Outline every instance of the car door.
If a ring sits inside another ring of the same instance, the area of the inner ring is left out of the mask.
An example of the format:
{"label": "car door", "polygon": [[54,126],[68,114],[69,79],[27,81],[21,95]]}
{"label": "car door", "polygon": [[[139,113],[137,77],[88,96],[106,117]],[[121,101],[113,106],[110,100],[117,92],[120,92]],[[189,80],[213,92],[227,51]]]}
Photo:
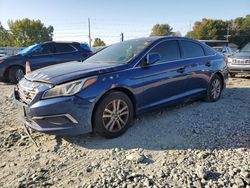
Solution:
{"label": "car door", "polygon": [[55,43],[56,53],[57,64],[58,63],[68,62],[71,61],[78,61],[82,59],[82,57],[80,53],[78,53],[78,50],[74,47],[71,45],[67,43]]}
{"label": "car door", "polygon": [[54,64],[56,61],[56,59],[54,55],[55,51],[55,49],[53,43],[44,43],[46,44],[42,44],[40,48],[38,48],[28,56],[27,60],[30,62],[31,66],[31,70],[35,70],[40,68]]}
{"label": "car door", "polygon": [[148,53],[158,53],[160,56],[160,60],[154,64],[147,66],[143,66],[145,59],[144,57],[139,65],[141,70],[140,74],[142,79],[143,79],[144,89],[142,97],[143,97],[143,104],[141,110],[146,109],[177,100],[182,97],[186,90],[186,86],[185,82],[186,74],[183,68],[183,64],[181,59],[181,55],[178,40],[169,40],[160,43],[151,49]]}
{"label": "car door", "polygon": [[185,67],[186,79],[186,83],[187,95],[193,95],[198,93],[205,92],[207,88],[207,83],[209,76],[209,75],[212,70],[212,65],[209,56],[206,56],[205,49],[197,42],[196,42],[191,41],[183,39],[185,40],[180,40],[181,49],[183,61],[183,66]]}

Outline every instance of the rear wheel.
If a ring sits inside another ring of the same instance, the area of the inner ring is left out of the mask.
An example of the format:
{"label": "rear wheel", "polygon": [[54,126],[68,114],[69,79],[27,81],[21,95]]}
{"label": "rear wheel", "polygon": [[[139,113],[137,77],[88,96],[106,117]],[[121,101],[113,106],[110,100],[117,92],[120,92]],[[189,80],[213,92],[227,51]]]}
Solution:
{"label": "rear wheel", "polygon": [[133,105],[129,97],[125,94],[121,92],[111,92],[104,96],[104,97],[99,103],[95,109],[96,109],[93,116],[93,125],[94,131],[103,136],[107,138],[114,138],[119,136],[123,134],[128,128],[131,121],[133,117]]}
{"label": "rear wheel", "polygon": [[8,73],[9,81],[14,84],[18,83],[23,77],[24,75],[24,69],[23,71],[22,67],[16,66],[14,67],[12,67],[10,68]]}
{"label": "rear wheel", "polygon": [[211,102],[215,102],[219,100],[222,92],[223,86],[222,80],[220,76],[216,74],[212,77],[212,78],[209,84],[205,98],[206,101]]}

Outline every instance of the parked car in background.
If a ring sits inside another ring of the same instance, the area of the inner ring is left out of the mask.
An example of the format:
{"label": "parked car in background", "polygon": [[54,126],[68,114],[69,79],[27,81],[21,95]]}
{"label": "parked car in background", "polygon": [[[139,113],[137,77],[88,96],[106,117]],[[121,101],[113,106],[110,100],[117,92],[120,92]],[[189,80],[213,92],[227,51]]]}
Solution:
{"label": "parked car in background", "polygon": [[0,50],[0,57],[4,57],[8,55],[7,54],[4,50]]}
{"label": "parked car in background", "polygon": [[249,74],[250,72],[250,42],[244,46],[240,51],[236,53],[232,56],[228,58],[228,65],[229,73],[231,77],[235,77],[235,75],[240,73],[241,74]]}
{"label": "parked car in background", "polygon": [[58,64],[66,62],[75,61],[82,61],[86,59],[91,53],[91,49],[89,48],[87,44],[83,44],[76,42],[57,42],[52,41],[39,44],[35,44],[26,48],[22,50],[16,55],[0,59],[0,80],[6,82],[17,83],[24,76],[25,72],[25,64],[28,60],[32,71],[44,67],[51,65]]}
{"label": "parked car in background", "polygon": [[224,61],[224,57],[206,45],[192,39],[177,37],[150,37],[125,41],[112,45],[100,51],[83,62],[65,63],[60,66],[50,66],[27,74],[18,84],[14,92],[14,97],[17,102],[24,107],[24,124],[36,130],[52,134],[79,134],[94,131],[105,137],[112,138],[116,137],[124,133],[128,128],[133,117],[139,114],[164,105],[168,105],[188,99],[194,99],[203,98],[207,101],[212,102],[219,100],[227,79],[227,67]]}
{"label": "parked car in background", "polygon": [[231,48],[227,46],[217,46],[212,48],[214,49],[218,52],[226,56],[227,57],[234,55],[233,54],[233,52]]}

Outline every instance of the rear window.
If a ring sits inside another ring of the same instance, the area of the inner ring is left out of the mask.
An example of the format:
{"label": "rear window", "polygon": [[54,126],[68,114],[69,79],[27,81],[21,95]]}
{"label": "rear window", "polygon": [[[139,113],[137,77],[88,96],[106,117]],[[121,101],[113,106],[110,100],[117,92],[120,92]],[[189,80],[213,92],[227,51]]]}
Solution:
{"label": "rear window", "polygon": [[203,48],[202,49],[201,45],[198,44],[190,41],[181,41],[181,43],[182,45],[184,58],[189,58],[198,57],[205,56]]}
{"label": "rear window", "polygon": [[157,53],[159,54],[161,58],[159,62],[156,63],[159,63],[168,61],[172,61],[180,59],[180,52],[178,42],[175,40],[171,41],[169,41],[163,42],[159,44],[150,51],[150,53]]}
{"label": "rear window", "polygon": [[215,53],[215,51],[211,48],[208,46],[206,46],[204,47],[205,53],[207,56],[212,55],[216,54]]}
{"label": "rear window", "polygon": [[67,52],[71,52],[75,51],[75,48],[68,44],[61,43],[57,43],[55,44],[56,48],[56,52],[59,53]]}

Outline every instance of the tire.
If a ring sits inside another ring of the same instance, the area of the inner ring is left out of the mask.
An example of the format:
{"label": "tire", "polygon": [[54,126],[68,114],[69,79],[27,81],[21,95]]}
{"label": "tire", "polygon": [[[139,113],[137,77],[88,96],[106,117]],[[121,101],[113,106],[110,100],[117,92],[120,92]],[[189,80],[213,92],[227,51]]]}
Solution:
{"label": "tire", "polygon": [[[114,138],[118,137],[124,133],[128,128],[133,118],[133,111],[134,113],[133,105],[130,99],[127,95],[122,92],[111,92],[107,94],[106,94],[97,105],[94,112],[93,117],[93,130],[98,134],[106,138]],[[115,109],[120,109],[120,113],[118,110]]]}
{"label": "tire", "polygon": [[234,73],[229,73],[230,77],[235,78],[236,74]]}
{"label": "tire", "polygon": [[217,74],[215,74],[210,81],[207,91],[205,98],[205,101],[210,102],[215,102],[219,100],[221,96],[223,88],[223,85],[221,77]]}
{"label": "tire", "polygon": [[8,75],[9,81],[14,84],[18,83],[22,78],[24,75],[24,69],[23,71],[22,67],[16,66],[15,67],[11,67],[9,70]]}

